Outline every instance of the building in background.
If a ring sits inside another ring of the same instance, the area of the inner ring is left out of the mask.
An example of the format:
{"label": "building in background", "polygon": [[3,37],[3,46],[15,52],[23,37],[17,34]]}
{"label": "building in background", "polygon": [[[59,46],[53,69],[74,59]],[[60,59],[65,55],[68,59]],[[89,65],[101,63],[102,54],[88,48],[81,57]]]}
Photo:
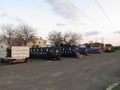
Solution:
{"label": "building in background", "polygon": [[35,38],[28,42],[27,45],[27,46],[31,48],[34,47],[47,47],[46,41],[47,43],[47,41],[43,39],[41,37],[39,38]]}
{"label": "building in background", "polygon": [[103,43],[95,42],[93,43],[85,43],[84,45],[88,47],[89,48],[94,47],[95,48],[99,48],[103,49],[104,48],[104,44]]}
{"label": "building in background", "polygon": [[98,47],[102,49],[103,47],[104,49],[104,44],[102,43],[96,42],[92,44],[92,47]]}

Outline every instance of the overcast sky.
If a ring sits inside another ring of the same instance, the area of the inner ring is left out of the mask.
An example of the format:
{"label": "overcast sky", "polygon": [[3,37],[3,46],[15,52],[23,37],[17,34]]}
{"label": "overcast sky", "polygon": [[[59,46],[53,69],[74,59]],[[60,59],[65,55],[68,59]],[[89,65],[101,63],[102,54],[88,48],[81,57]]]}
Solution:
{"label": "overcast sky", "polygon": [[63,33],[69,31],[80,33],[82,33],[83,37],[82,43],[89,42],[90,40],[95,41],[97,41],[107,43],[111,43],[114,45],[120,45],[120,19],[120,0],[0,0],[0,25],[10,23],[17,25],[18,24],[24,23],[38,30],[38,36],[43,38],[46,39],[49,32],[53,30],[61,31]]}

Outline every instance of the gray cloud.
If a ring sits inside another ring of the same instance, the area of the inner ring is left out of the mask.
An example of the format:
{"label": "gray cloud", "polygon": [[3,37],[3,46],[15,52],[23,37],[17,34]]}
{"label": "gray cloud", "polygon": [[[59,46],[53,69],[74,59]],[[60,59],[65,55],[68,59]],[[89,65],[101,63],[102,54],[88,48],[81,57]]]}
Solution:
{"label": "gray cloud", "polygon": [[9,18],[9,16],[5,13],[4,13],[0,14],[1,19],[2,18],[7,18],[5,17]]}
{"label": "gray cloud", "polygon": [[99,35],[101,33],[98,31],[93,31],[89,32],[87,32],[86,31],[85,36],[90,36]]}
{"label": "gray cloud", "polygon": [[115,31],[114,34],[120,34],[120,31]]}
{"label": "gray cloud", "polygon": [[17,17],[14,17],[15,20],[20,23],[25,23],[23,20]]}
{"label": "gray cloud", "polygon": [[57,23],[56,26],[65,26],[67,24],[61,23]]}
{"label": "gray cloud", "polygon": [[14,22],[17,23],[21,24],[25,23],[23,20],[17,17],[14,17],[10,16],[6,13],[1,13],[0,16],[0,18],[6,19],[11,22],[14,23]]}
{"label": "gray cloud", "polygon": [[[12,22],[13,24],[13,22],[22,23],[22,24],[25,23],[23,20],[18,17],[13,16],[15,17],[9,15],[8,13],[4,12],[4,7],[2,7],[2,3],[1,5],[2,1],[0,1],[0,11],[1,9],[0,14],[0,18],[7,19],[7,20]],[[5,0],[3,0],[3,1],[4,1]]]}
{"label": "gray cloud", "polygon": [[78,11],[65,0],[45,0],[51,5],[52,5],[53,10],[56,14],[68,19],[77,20],[79,16],[79,15]]}

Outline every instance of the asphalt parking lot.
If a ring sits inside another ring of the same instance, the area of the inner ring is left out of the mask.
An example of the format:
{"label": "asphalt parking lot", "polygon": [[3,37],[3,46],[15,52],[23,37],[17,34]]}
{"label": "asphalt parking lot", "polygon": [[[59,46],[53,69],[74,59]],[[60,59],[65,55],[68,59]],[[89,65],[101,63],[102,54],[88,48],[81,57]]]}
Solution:
{"label": "asphalt parking lot", "polygon": [[31,59],[26,63],[17,63],[12,65],[4,64],[0,64],[0,90],[105,90],[107,86],[115,82],[120,82],[120,51],[118,51],[114,53],[110,53],[92,54],[88,55],[90,56],[85,56],[82,58],[62,58],[62,60],[58,61],[45,60],[39,59],[41,60],[35,59]]}

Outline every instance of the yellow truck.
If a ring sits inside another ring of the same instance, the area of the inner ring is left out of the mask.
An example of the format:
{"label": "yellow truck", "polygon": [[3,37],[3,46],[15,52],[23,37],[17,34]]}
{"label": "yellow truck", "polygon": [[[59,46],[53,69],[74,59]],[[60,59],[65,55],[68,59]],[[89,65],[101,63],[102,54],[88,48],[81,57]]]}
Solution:
{"label": "yellow truck", "polygon": [[115,51],[114,47],[110,44],[106,44],[105,47],[104,53],[105,52],[115,52]]}

